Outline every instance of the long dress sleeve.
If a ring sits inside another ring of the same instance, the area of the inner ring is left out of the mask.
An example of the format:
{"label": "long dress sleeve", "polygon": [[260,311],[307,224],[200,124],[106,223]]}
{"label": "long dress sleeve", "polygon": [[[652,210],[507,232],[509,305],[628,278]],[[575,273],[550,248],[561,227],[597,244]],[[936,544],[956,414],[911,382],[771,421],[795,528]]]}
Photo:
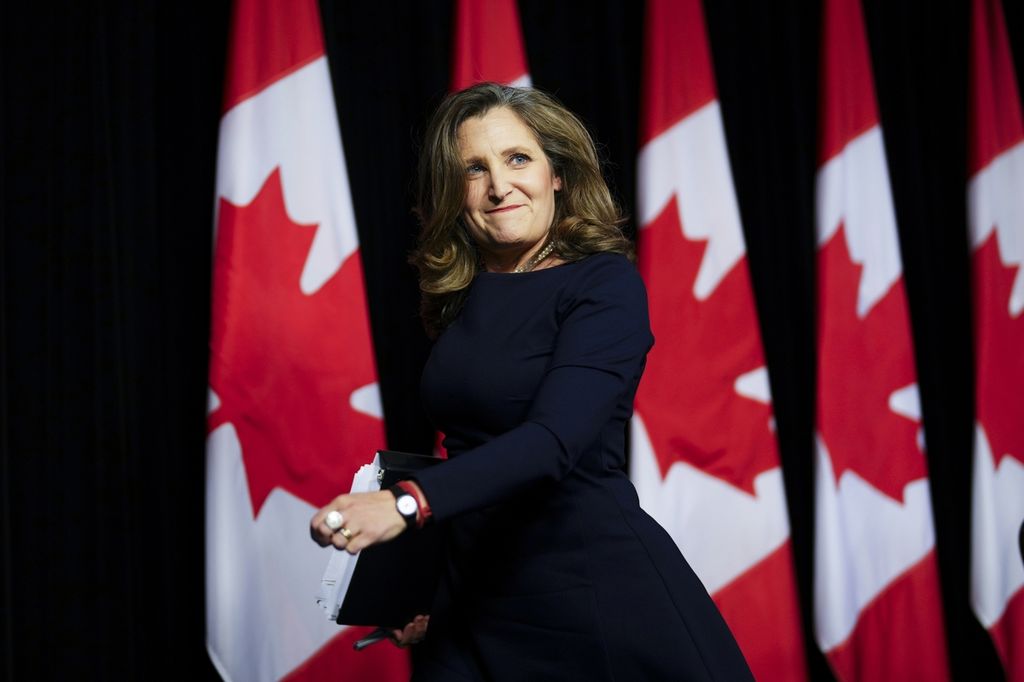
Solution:
{"label": "long dress sleeve", "polygon": [[626,420],[652,338],[650,334],[645,287],[632,265],[621,256],[594,256],[562,292],[557,307],[558,328],[550,358],[524,420],[515,427],[437,467],[420,473],[416,478],[431,505],[435,519],[441,520],[503,501],[543,481],[559,482],[572,470],[614,416]]}

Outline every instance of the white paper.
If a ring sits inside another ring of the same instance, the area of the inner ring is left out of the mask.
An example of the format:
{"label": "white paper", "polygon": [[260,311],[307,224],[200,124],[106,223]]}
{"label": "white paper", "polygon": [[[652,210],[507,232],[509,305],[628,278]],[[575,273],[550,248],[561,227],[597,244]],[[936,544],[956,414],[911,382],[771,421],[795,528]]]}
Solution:
{"label": "white paper", "polygon": [[[331,548],[330,557],[324,572],[316,602],[324,611],[328,620],[336,620],[347,591],[358,560],[358,555],[354,556],[343,550]],[[354,476],[350,493],[371,492],[380,490],[379,473],[381,471],[379,455],[376,455],[372,463],[361,466]]]}

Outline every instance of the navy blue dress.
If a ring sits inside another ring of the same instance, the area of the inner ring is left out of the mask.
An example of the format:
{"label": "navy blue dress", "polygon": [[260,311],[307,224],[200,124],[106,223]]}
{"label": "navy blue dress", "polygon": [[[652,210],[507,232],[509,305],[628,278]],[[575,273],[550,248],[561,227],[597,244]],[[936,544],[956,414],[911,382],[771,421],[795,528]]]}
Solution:
{"label": "navy blue dress", "polygon": [[598,254],[576,262],[523,274],[480,273],[474,280],[462,312],[437,341],[423,373],[422,393],[429,413],[446,436],[450,460],[417,475],[437,521],[449,525],[446,567],[433,609],[426,639],[413,648],[414,680],[752,680],[740,651],[709,596],[665,531],[639,507],[637,495],[624,470],[626,430],[647,353],[652,344],[644,285],[634,267],[620,254]]}

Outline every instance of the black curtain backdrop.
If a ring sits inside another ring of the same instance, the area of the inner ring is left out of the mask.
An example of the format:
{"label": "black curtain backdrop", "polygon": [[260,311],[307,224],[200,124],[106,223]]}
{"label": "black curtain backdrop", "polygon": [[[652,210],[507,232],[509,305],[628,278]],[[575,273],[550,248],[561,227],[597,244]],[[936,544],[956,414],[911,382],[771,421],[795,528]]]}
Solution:
{"label": "black curtain backdrop", "polygon": [[[229,14],[229,3],[79,2],[2,9],[2,330],[0,395],[3,678],[214,678],[205,652],[203,539],[205,411],[214,167]],[[993,649],[967,603],[973,382],[965,192],[969,2],[865,0],[865,12],[903,252],[926,430],[951,665],[957,680],[1002,679]],[[820,6],[818,2],[715,0],[705,3],[717,81],[768,360],[791,515],[809,662],[815,680],[832,679],[811,638],[813,401],[814,397],[813,214]],[[390,447],[428,449],[432,434],[418,404],[418,374],[429,347],[416,318],[417,289],[406,255],[413,246],[412,169],[425,118],[447,89],[452,3],[322,0],[325,30],[359,229]],[[633,211],[643,17],[642,2],[598,0],[586,4],[520,0],[526,45],[534,84],[554,93],[586,120],[602,145],[608,180],[629,213]],[[1004,2],[1019,81],[1024,71],[1024,6]],[[909,632],[900,646],[919,646]]]}

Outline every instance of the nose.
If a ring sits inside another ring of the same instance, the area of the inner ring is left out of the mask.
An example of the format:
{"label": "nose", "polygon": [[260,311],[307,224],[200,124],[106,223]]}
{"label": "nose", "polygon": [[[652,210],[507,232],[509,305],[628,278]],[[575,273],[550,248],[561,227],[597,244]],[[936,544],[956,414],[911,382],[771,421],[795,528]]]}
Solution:
{"label": "nose", "polygon": [[493,204],[500,204],[505,197],[511,192],[512,188],[506,172],[504,168],[498,168],[490,172],[490,185],[489,198]]}

